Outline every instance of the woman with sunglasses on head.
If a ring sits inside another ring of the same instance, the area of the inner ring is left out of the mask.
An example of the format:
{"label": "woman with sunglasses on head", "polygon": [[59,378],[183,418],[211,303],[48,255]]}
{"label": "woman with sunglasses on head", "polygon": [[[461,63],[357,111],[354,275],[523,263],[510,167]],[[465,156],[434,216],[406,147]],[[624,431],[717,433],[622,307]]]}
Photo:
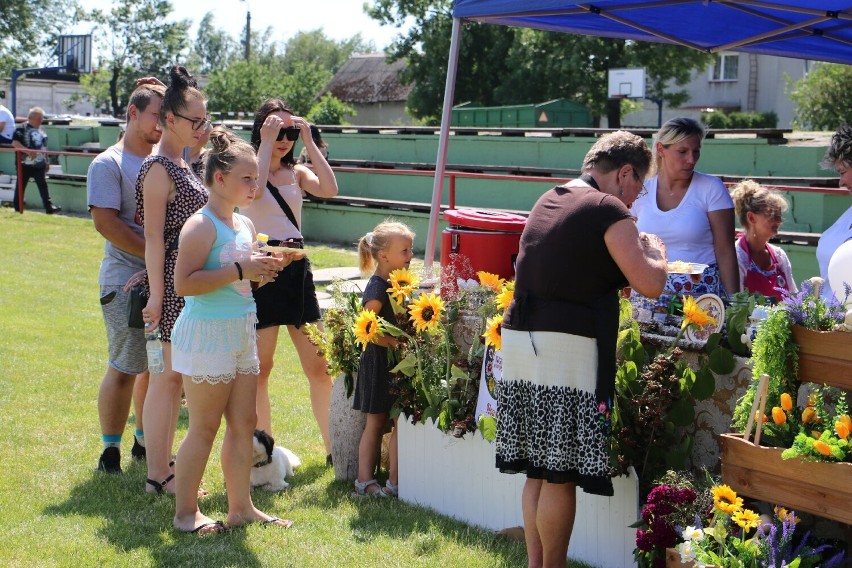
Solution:
{"label": "woman with sunglasses on head", "polygon": [[[339,191],[333,171],[311,136],[311,125],[301,117],[295,116],[291,108],[281,100],[269,99],[262,104],[255,114],[251,140],[258,153],[259,187],[253,203],[240,211],[252,220],[257,231],[269,235],[269,245],[279,241],[284,245],[302,247],[301,212],[303,192],[320,197],[334,197]],[[332,385],[325,362],[304,332],[303,324],[319,322],[321,316],[308,259],[302,258],[283,269],[276,281],[254,291],[257,308],[257,340],[260,369],[257,396],[257,428],[272,433],[269,382],[280,326],[286,326],[309,382],[311,405],[322,435],[328,462],[330,463],[329,413]],[[299,138],[302,142],[312,163],[312,169],[296,163],[294,148]]]}
{"label": "woman with sunglasses on head", "polygon": [[177,258],[179,234],[186,220],[207,203],[208,191],[182,158],[184,148],[196,146],[210,122],[206,110],[206,97],[198,88],[195,80],[182,65],[170,70],[170,81],[161,106],[160,119],[163,133],[156,153],[145,159],[138,175],[136,186],[137,219],[144,227],[148,301],[142,312],[147,332],[158,329],[163,343],[164,373],[151,374],[144,409],[144,418],[148,475],[146,491],[154,493],[174,493],[174,465],[171,458],[182,389],[181,375],[173,370],[171,364],[171,335],[173,326],[184,305],[184,299],[174,292],[174,270]]}
{"label": "woman with sunglasses on head", "polygon": [[639,231],[658,235],[665,243],[670,260],[709,265],[698,282],[694,282],[689,274],[671,274],[663,296],[692,295],[711,293],[723,296],[740,291],[737,259],[734,247],[734,203],[720,178],[694,171],[700,156],[702,142],[706,134],[704,126],[696,120],[681,117],[667,121],[654,137],[652,174],[657,174],[646,182],[647,195],[636,200],[632,208]]}

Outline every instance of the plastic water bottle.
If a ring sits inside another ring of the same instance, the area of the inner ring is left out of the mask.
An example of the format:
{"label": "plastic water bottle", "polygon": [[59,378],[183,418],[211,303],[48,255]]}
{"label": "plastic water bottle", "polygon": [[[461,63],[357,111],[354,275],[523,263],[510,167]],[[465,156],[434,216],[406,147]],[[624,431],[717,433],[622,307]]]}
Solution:
{"label": "plastic water bottle", "polygon": [[164,363],[163,346],[158,326],[148,330],[147,327],[145,332],[148,367],[150,374],[160,374],[164,372]]}
{"label": "plastic water bottle", "polygon": [[263,250],[268,244],[269,236],[264,233],[257,233],[256,238],[256,247],[259,252],[262,252]]}

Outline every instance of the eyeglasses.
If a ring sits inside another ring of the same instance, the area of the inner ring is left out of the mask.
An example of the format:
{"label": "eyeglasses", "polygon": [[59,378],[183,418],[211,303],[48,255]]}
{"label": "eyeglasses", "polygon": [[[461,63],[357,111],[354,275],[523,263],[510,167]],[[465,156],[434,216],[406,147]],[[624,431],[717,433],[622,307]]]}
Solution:
{"label": "eyeglasses", "polygon": [[781,213],[774,212],[770,211],[763,211],[759,213],[771,221],[778,222],[782,222],[783,220]]}
{"label": "eyeglasses", "polygon": [[201,130],[205,130],[211,123],[209,116],[207,116],[201,119],[194,119],[180,114],[175,111],[173,114],[190,122],[191,124],[192,130],[196,131]]}
{"label": "eyeglasses", "polygon": [[297,141],[301,133],[300,128],[293,126],[289,127],[282,127],[277,136],[276,141],[283,141],[286,135],[287,141]]}
{"label": "eyeglasses", "polygon": [[638,175],[634,168],[633,173],[633,175],[636,181],[640,183],[642,188],[640,192],[638,193],[637,198],[647,195],[648,191],[641,179]]}

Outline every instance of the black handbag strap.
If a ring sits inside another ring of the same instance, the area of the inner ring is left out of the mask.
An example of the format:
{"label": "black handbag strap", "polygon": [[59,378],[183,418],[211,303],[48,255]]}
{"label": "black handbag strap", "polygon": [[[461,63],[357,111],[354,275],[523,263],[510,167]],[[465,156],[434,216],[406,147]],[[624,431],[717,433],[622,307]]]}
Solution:
{"label": "black handbag strap", "polygon": [[275,199],[287,217],[297,230],[301,231],[299,225],[297,222],[294,214],[290,207],[282,197],[277,187],[267,180],[267,188]]}

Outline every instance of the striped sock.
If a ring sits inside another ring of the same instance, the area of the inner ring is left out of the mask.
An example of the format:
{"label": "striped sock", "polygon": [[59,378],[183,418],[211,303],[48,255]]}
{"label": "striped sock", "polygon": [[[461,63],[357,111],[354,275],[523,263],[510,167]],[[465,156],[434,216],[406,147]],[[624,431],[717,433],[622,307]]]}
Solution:
{"label": "striped sock", "polygon": [[120,449],[121,443],[122,435],[102,435],[103,447],[105,449],[111,447],[115,447]]}
{"label": "striped sock", "polygon": [[140,446],[145,447],[144,431],[137,429],[135,431],[135,438],[137,442]]}

